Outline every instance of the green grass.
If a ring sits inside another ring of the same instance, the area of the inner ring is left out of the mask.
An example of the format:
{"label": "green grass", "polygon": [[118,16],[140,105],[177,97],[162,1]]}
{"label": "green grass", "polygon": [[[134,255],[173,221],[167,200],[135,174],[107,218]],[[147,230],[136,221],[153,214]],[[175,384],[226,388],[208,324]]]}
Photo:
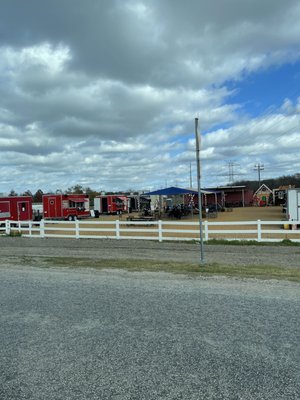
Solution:
{"label": "green grass", "polygon": [[234,240],[216,239],[212,239],[205,242],[205,244],[210,245],[228,245],[249,246],[249,245],[254,246],[300,246],[300,242],[293,242],[292,240],[288,239],[283,239],[282,241],[276,242],[266,242],[262,241],[260,242],[253,240]]}
{"label": "green grass", "polygon": [[289,267],[285,268],[277,267],[269,265],[255,265],[247,266],[223,265],[214,263],[201,266],[192,263],[164,262],[149,260],[134,260],[100,259],[61,257],[22,257],[22,264],[48,268],[52,267],[59,268],[79,268],[108,269],[120,269],[130,271],[138,271],[165,272],[177,274],[184,274],[190,276],[222,276],[242,278],[275,279],[300,282],[300,268],[293,268]]}

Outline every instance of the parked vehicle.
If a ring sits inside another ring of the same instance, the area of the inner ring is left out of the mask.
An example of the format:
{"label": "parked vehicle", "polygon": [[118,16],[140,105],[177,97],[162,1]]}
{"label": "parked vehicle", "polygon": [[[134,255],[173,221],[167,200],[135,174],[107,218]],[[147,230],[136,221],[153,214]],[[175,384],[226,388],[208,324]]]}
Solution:
{"label": "parked vehicle", "polygon": [[117,195],[99,195],[101,196],[96,196],[94,200],[94,209],[95,213],[102,214],[116,214],[126,212],[128,211],[128,198],[127,196]]}
{"label": "parked vehicle", "polygon": [[89,198],[87,194],[44,194],[43,197],[43,215],[44,219],[62,219],[71,221],[77,219],[86,218],[90,216]]}
{"label": "parked vehicle", "polygon": [[32,219],[32,196],[13,196],[11,197],[0,197],[0,221],[10,220],[13,221],[26,221]]}
{"label": "parked vehicle", "polygon": [[294,189],[288,189],[287,192],[287,205],[286,203],[287,219],[290,221],[300,221],[300,191],[299,187]]}

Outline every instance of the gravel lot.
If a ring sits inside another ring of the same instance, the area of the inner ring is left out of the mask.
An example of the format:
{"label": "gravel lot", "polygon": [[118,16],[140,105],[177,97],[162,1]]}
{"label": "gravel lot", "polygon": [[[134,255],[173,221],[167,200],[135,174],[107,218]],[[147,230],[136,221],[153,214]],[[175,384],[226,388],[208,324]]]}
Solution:
{"label": "gravel lot", "polygon": [[[18,237],[19,238],[5,237],[0,237],[1,255],[2,263],[4,263],[6,258],[25,256],[78,257],[82,258],[87,257],[97,259],[142,259],[166,261],[179,261],[194,263],[199,262],[200,255],[199,244],[188,243],[160,242],[137,240],[126,240],[62,239],[49,238],[45,239],[35,238],[34,239]],[[215,262],[220,264],[235,265],[260,265],[258,264],[286,267],[300,267],[300,247],[278,246],[248,246],[216,245],[204,245],[204,255],[206,263],[211,263]]]}
{"label": "gravel lot", "polygon": [[[300,310],[299,285],[289,282],[247,280],[219,278],[192,278],[164,273],[135,273],[126,271],[43,269],[26,266],[0,267],[0,400],[86,400],[155,400],[159,399],[214,400],[295,400],[300,398],[299,314]],[[53,241],[51,247],[38,245],[38,241],[33,248],[25,241],[14,240],[16,252],[37,248],[42,255],[55,248]],[[66,252],[79,254],[83,248],[73,246],[70,242]],[[142,253],[141,243],[136,251]]]}

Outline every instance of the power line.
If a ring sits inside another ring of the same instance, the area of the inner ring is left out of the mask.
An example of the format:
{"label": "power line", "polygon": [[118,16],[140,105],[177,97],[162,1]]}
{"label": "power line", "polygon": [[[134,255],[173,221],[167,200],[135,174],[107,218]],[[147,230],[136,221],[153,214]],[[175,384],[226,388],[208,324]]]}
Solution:
{"label": "power line", "polygon": [[238,164],[233,163],[235,162],[230,161],[228,162],[229,178],[229,183],[233,183],[234,181],[234,175],[239,175],[234,173],[234,167],[240,165]]}
{"label": "power line", "polygon": [[260,181],[261,183],[261,177],[260,173],[263,169],[264,171],[264,165],[259,163],[255,165],[254,170],[257,170],[258,171],[258,175],[259,187],[261,186]]}

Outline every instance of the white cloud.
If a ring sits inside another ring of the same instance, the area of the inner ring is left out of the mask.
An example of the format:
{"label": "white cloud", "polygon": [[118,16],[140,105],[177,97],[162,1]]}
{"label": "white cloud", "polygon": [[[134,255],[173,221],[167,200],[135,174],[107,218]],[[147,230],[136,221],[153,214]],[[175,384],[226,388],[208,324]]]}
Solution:
{"label": "white cloud", "polygon": [[54,48],[50,43],[43,43],[41,44],[23,48],[19,50],[8,46],[0,48],[3,60],[5,60],[6,67],[17,72],[23,71],[33,67],[38,67],[53,74],[61,72],[67,63],[71,59],[69,47],[60,45]]}
{"label": "white cloud", "polygon": [[55,1],[43,4],[30,0],[23,4],[15,0],[4,0],[1,11],[0,74],[0,191],[31,186],[47,188],[51,180],[52,189],[69,187],[78,182],[84,182],[92,187],[119,190],[132,186],[138,189],[163,185],[167,181],[188,183],[190,162],[194,163],[194,117],[199,116],[202,140],[203,169],[207,175],[206,184],[210,185],[212,173],[217,182],[218,169],[231,158],[247,166],[261,158],[270,165],[280,162],[283,171],[291,171],[288,160],[295,160],[299,151],[299,118],[300,102],[287,95],[281,106],[254,117],[247,114],[245,104],[237,104],[237,92],[226,88],[228,81],[244,82],[252,72],[260,71],[289,62],[298,62],[300,58],[299,34],[300,6],[296,0],[279,1],[274,0],[243,2],[232,0],[223,3],[191,0],[188,6],[179,0],[167,1],[131,1],[89,2]]}

